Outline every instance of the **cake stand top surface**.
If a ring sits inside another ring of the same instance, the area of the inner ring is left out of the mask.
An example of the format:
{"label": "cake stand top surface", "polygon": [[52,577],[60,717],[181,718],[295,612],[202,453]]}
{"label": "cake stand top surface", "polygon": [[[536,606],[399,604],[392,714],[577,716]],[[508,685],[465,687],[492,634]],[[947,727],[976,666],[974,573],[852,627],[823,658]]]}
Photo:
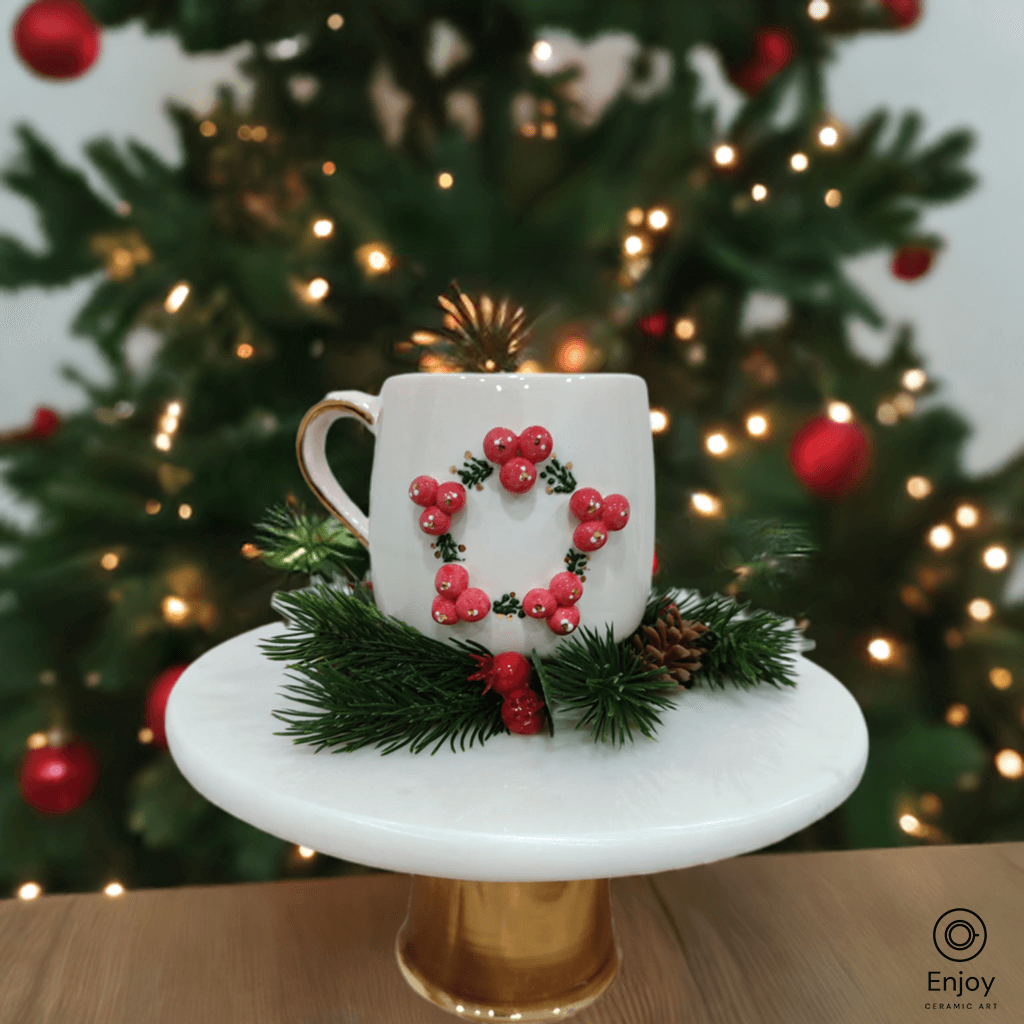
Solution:
{"label": "cake stand top surface", "polygon": [[797,658],[797,687],[685,691],[665,715],[656,740],[642,739],[618,749],[593,742],[586,733],[564,725],[554,737],[501,735],[465,751],[381,754],[372,748],[350,753],[319,752],[274,733],[283,726],[271,713],[289,705],[281,687],[289,681],[286,666],[263,657],[259,644],[286,629],[280,622],[245,633],[207,652],[187,669],[172,691],[165,720],[171,753],[184,775],[200,793],[235,816],[281,838],[349,861],[416,874],[484,881],[549,881],[650,873],[708,862],[767,846],[813,822],[843,802],[859,783],[867,758],[867,728],[855,700],[837,680],[805,658]]}

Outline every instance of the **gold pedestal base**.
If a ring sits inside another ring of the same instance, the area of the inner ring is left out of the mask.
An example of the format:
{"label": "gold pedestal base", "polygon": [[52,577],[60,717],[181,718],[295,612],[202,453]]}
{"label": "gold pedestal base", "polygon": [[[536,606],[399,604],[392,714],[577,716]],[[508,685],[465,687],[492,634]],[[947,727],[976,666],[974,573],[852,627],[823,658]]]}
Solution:
{"label": "gold pedestal base", "polygon": [[461,1017],[489,1021],[557,1021],[593,1002],[608,988],[618,971],[621,955],[612,923],[609,880],[528,883],[492,883],[461,881],[414,876],[408,913],[395,941],[398,964],[411,987],[430,1002]]}

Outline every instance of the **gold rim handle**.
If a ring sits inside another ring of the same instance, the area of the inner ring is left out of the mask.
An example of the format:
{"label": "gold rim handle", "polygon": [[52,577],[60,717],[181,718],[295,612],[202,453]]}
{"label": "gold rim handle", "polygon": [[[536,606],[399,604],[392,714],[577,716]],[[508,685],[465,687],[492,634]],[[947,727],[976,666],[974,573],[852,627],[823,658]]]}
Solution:
{"label": "gold rim handle", "polygon": [[360,421],[376,436],[382,399],[357,391],[340,391],[331,393],[307,412],[300,425],[296,445],[298,462],[307,484],[332,515],[342,522],[360,541],[365,547],[369,548],[369,518],[355,503],[336,480],[329,466],[326,455],[326,441],[329,428],[339,419],[354,418]]}

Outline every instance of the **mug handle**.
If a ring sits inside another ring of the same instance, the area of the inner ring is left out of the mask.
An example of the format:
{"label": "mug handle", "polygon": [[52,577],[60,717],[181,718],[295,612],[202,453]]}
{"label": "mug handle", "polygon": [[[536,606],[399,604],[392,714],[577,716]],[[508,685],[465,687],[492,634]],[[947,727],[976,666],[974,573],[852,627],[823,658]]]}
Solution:
{"label": "mug handle", "polygon": [[306,482],[330,513],[345,525],[365,547],[369,548],[369,519],[347,494],[331,472],[326,456],[326,439],[330,426],[339,419],[352,418],[359,420],[376,436],[381,407],[381,398],[358,391],[339,391],[330,393],[306,413],[299,427],[296,444],[298,462]]}

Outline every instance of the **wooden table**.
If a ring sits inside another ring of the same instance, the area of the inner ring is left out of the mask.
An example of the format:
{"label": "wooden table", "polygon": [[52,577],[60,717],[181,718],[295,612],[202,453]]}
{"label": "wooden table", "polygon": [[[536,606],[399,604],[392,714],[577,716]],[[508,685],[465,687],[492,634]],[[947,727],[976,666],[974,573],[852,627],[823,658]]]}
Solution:
{"label": "wooden table", "polygon": [[[626,958],[620,976],[604,998],[574,1019],[583,1024],[858,1024],[956,1020],[1009,1024],[1024,1018],[1024,842],[982,846],[751,856],[654,876],[614,881],[615,916]],[[409,893],[407,876],[372,876],[237,886],[132,892],[114,900],[98,894],[0,901],[0,1024],[426,1024],[453,1020],[412,993],[399,975],[392,948]],[[988,941],[979,957],[963,964],[946,961],[933,946],[932,929],[941,913],[964,906],[982,916]],[[958,977],[994,980],[987,998],[928,991],[929,978]],[[973,1008],[947,1011],[944,1004],[969,1002]]]}

